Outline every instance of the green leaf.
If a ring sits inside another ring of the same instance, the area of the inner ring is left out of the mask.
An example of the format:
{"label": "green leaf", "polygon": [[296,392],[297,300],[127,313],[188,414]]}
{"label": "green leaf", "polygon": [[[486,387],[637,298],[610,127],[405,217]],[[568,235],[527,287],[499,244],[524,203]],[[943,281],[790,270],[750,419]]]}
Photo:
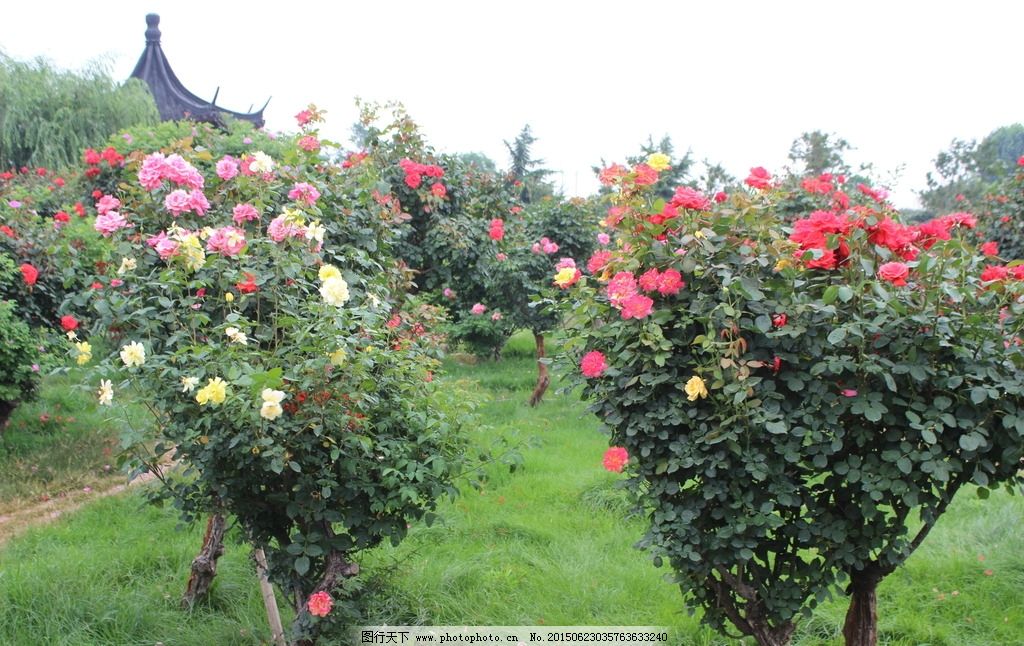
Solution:
{"label": "green leaf", "polygon": [[835,302],[838,295],[839,287],[835,285],[830,285],[824,292],[822,297],[822,301],[825,305],[829,305]]}
{"label": "green leaf", "polygon": [[782,434],[787,433],[788,429],[787,424],[783,421],[773,421],[765,424],[765,428],[769,433],[776,434]]}
{"label": "green leaf", "polygon": [[846,285],[843,285],[838,288],[838,296],[841,301],[845,303],[849,302],[853,297],[854,294],[853,289]]}
{"label": "green leaf", "polygon": [[309,570],[310,566],[310,559],[306,556],[301,556],[295,560],[294,565],[294,569],[300,576],[304,576]]}
{"label": "green leaf", "polygon": [[772,323],[770,317],[764,314],[762,314],[755,319],[755,326],[760,332],[765,333],[769,332],[772,327]]}
{"label": "green leaf", "polygon": [[839,344],[846,338],[847,334],[846,328],[840,327],[832,330],[828,335],[827,339],[830,344],[835,345]]}
{"label": "green leaf", "polygon": [[979,387],[975,387],[970,390],[971,401],[975,404],[979,404],[985,401],[988,397],[988,392],[983,388]]}

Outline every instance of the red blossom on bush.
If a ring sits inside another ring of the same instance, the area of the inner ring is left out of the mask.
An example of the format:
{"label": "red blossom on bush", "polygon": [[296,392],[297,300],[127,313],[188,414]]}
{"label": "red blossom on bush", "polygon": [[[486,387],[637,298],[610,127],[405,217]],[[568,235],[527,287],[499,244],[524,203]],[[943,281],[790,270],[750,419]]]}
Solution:
{"label": "red blossom on bush", "polygon": [[60,322],[61,326],[64,331],[69,332],[74,330],[78,328],[79,323],[75,317],[71,315],[65,315],[61,317]]}
{"label": "red blossom on bush", "polygon": [[744,183],[756,189],[767,189],[771,188],[771,182],[772,176],[764,167],[755,167],[750,169],[750,173],[744,181]]}
{"label": "red blossom on bush", "polygon": [[319,617],[325,617],[331,612],[333,605],[333,600],[327,592],[323,591],[319,591],[310,596],[308,600],[307,605],[310,614]]}
{"label": "red blossom on bush", "polygon": [[606,186],[609,186],[620,180],[628,173],[628,170],[623,166],[619,164],[612,164],[612,165],[601,170],[598,175],[600,183]]}
{"label": "red blossom on bush", "polygon": [[23,263],[19,268],[23,278],[24,283],[29,286],[35,285],[37,281],[39,273],[37,269],[32,265],[28,263]]}
{"label": "red blossom on bush", "polygon": [[629,318],[641,319],[647,316],[651,313],[653,306],[653,299],[639,294],[635,294],[624,299],[622,303],[621,313],[622,319],[631,319]]}
{"label": "red blossom on bush", "polygon": [[1003,280],[1009,275],[1009,267],[998,265],[990,265],[985,267],[980,276],[981,282],[991,282]]}
{"label": "red blossom on bush", "polygon": [[989,241],[980,245],[979,249],[982,254],[986,256],[991,257],[998,256],[999,252],[997,243],[993,241]]}
{"label": "red blossom on bush", "polygon": [[447,190],[444,184],[437,182],[432,184],[430,188],[432,195],[438,198],[445,198],[447,194]]}
{"label": "red blossom on bush", "polygon": [[783,313],[779,313],[772,316],[772,325],[776,328],[781,328],[785,326],[788,322],[788,318],[787,314]]}

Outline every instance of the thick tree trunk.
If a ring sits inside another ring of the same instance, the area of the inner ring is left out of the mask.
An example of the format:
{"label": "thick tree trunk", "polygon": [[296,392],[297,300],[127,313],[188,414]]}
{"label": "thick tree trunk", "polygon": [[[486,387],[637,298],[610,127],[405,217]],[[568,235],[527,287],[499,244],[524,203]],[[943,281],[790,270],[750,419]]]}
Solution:
{"label": "thick tree trunk", "polygon": [[538,372],[538,379],[534,390],[528,402],[531,407],[538,406],[550,383],[550,379],[547,364],[541,361],[545,356],[545,340],[543,334],[538,333],[534,333],[536,349]]}
{"label": "thick tree trunk", "polygon": [[182,606],[187,609],[192,608],[197,601],[205,598],[216,574],[217,560],[224,552],[223,541],[226,525],[226,519],[221,513],[215,513],[210,516],[200,553],[194,558],[191,567],[191,574],[182,601]]}
{"label": "thick tree trunk", "polygon": [[876,646],[878,637],[877,624],[877,587],[881,577],[871,567],[864,571],[851,573],[850,602],[844,625],[843,632],[846,646]]}

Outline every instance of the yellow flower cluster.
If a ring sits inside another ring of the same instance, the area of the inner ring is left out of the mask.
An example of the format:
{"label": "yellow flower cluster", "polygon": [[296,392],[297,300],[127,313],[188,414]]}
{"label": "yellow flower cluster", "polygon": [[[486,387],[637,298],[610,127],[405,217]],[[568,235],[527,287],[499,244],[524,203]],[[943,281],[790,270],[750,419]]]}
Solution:
{"label": "yellow flower cluster", "polygon": [[343,279],[339,270],[332,265],[327,264],[321,267],[318,273],[318,276],[322,282],[320,292],[325,302],[335,306],[340,307],[349,300],[350,294],[347,282]]}
{"label": "yellow flower cluster", "polygon": [[283,412],[281,402],[287,394],[282,391],[266,388],[261,391],[261,397],[263,401],[260,412],[260,416],[268,420],[272,420],[280,416]]}
{"label": "yellow flower cluster", "polygon": [[76,360],[78,365],[84,365],[90,361],[92,357],[91,349],[91,344],[86,341],[74,343],[74,345],[78,353]]}
{"label": "yellow flower cluster", "polygon": [[220,377],[208,379],[208,384],[198,391],[195,398],[200,405],[205,405],[209,403],[213,405],[217,405],[223,403],[226,398],[226,384]]}

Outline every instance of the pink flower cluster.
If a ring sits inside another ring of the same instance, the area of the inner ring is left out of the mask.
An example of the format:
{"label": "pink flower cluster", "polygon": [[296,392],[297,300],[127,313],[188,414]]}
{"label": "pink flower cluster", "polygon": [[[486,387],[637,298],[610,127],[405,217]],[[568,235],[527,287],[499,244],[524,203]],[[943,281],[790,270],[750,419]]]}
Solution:
{"label": "pink flower cluster", "polygon": [[662,295],[673,295],[678,293],[685,285],[685,281],[683,281],[680,272],[674,269],[668,269],[663,272],[659,272],[658,268],[652,268],[640,276],[638,283],[639,287],[644,291],[649,292],[657,292]]}
{"label": "pink flower cluster", "polygon": [[594,350],[585,354],[582,358],[580,366],[581,372],[585,377],[590,378],[600,377],[608,367],[605,356],[600,351]]}
{"label": "pink flower cluster", "polygon": [[162,187],[163,181],[167,180],[178,186],[186,186],[194,190],[201,190],[204,186],[204,178],[196,169],[179,155],[175,154],[166,157],[161,153],[157,152],[149,155],[145,158],[138,172],[138,179],[141,186],[147,190],[152,191]]}
{"label": "pink flower cluster", "polygon": [[638,284],[633,272],[617,272],[614,277],[610,280],[606,288],[606,293],[612,306],[619,310],[623,319],[642,319],[651,313],[653,306],[653,300],[639,293]]}
{"label": "pink flower cluster", "polygon": [[981,282],[995,282],[1010,279],[1021,281],[1024,280],[1024,265],[1016,265],[1011,267],[1004,265],[987,265],[980,275]]}
{"label": "pink flower cluster", "polygon": [[613,252],[609,250],[599,250],[594,253],[587,262],[587,269],[592,275],[596,274],[600,271],[611,261],[614,256]]}
{"label": "pink flower cluster", "polygon": [[178,217],[181,213],[193,212],[202,217],[211,206],[201,189],[194,189],[190,192],[180,189],[176,189],[168,194],[164,200],[164,206],[174,217]]}
{"label": "pink flower cluster", "polygon": [[490,221],[489,237],[493,240],[500,241],[504,238],[504,221],[498,217]]}
{"label": "pink flower cluster", "polygon": [[207,249],[212,252],[215,252],[228,257],[232,257],[237,255],[246,247],[246,241],[244,231],[235,227],[230,226],[226,226],[214,230],[207,241]]}
{"label": "pink flower cluster", "polygon": [[318,150],[320,146],[319,140],[314,135],[305,135],[299,139],[297,143],[298,147],[308,152],[314,152]]}
{"label": "pink flower cluster", "polygon": [[297,238],[301,238],[305,236],[306,231],[305,227],[296,224],[288,219],[285,215],[281,215],[271,221],[268,226],[267,233],[275,243],[279,243],[290,237]]}
{"label": "pink flower cluster", "polygon": [[120,229],[130,226],[126,219],[117,212],[112,210],[98,215],[94,224],[94,228],[105,237],[109,237],[114,232]]}
{"label": "pink flower cluster", "polygon": [[121,205],[121,202],[116,198],[110,195],[103,195],[95,204],[98,214],[104,215],[111,211],[118,209]]}
{"label": "pink flower cluster", "polygon": [[628,169],[619,164],[615,163],[608,167],[601,170],[598,175],[598,179],[602,185],[609,186],[615,184],[628,174]]}
{"label": "pink flower cluster", "polygon": [[304,182],[300,182],[295,184],[288,194],[288,198],[297,202],[302,202],[309,206],[313,206],[321,194],[314,186]]}
{"label": "pink flower cluster", "polygon": [[176,255],[178,251],[179,243],[166,235],[166,232],[161,231],[160,233],[147,239],[146,244],[155,250],[162,260],[166,260]]}
{"label": "pink flower cluster", "polygon": [[483,314],[487,309],[484,305],[480,303],[475,303],[471,308],[471,313],[478,316]]}
{"label": "pink flower cluster", "polygon": [[532,245],[531,250],[534,254],[538,254],[542,253],[550,255],[558,252],[559,248],[558,244],[543,236],[540,240]]}
{"label": "pink flower cluster", "polygon": [[757,189],[768,189],[772,187],[772,176],[764,167],[756,167],[755,168],[751,168],[750,173],[744,181],[748,186]]}
{"label": "pink flower cluster", "polygon": [[399,165],[405,173],[404,181],[407,186],[412,189],[417,189],[421,186],[424,176],[434,178],[440,178],[444,176],[444,171],[440,166],[421,164],[406,158],[400,161]]}

